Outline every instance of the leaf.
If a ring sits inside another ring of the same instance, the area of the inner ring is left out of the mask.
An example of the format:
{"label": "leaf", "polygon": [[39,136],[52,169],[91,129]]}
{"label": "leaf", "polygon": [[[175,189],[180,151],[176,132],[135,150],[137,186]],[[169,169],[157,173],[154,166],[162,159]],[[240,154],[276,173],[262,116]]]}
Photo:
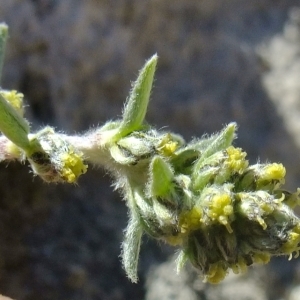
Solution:
{"label": "leaf", "polygon": [[180,250],[180,253],[179,251],[178,256],[176,260],[176,269],[178,275],[188,260],[188,257],[186,253],[182,250]]}
{"label": "leaf", "polygon": [[0,93],[0,131],[10,140],[16,145],[26,151],[29,149],[30,143],[28,137],[29,130],[29,126],[26,120],[6,101],[4,97]]}
{"label": "leaf", "polygon": [[134,214],[132,214],[125,232],[125,237],[122,246],[122,260],[124,268],[128,277],[131,281],[135,283],[138,281],[137,270],[141,242],[141,238],[143,233],[143,230],[140,224],[138,217]]}
{"label": "leaf", "polygon": [[170,165],[160,157],[159,156],[155,156],[152,161],[150,167],[150,185],[149,187],[150,191],[149,191],[151,196],[158,197],[164,197],[168,195],[173,189],[173,185],[172,180],[173,182],[174,176],[173,171]]}
{"label": "leaf", "polygon": [[155,70],[157,62],[157,55],[155,54],[149,59],[141,70],[137,79],[134,84],[129,97],[125,106],[123,114],[123,118],[120,125],[118,134],[121,138],[132,132],[136,130],[139,130],[143,123],[146,114],[151,91],[152,87]]}
{"label": "leaf", "polygon": [[176,152],[176,156],[174,156],[171,160],[172,166],[174,167],[175,171],[184,174],[189,174],[192,167],[194,163],[199,157],[199,151],[193,149],[183,148],[185,149],[179,152]]}
{"label": "leaf", "polygon": [[197,176],[196,174],[195,177],[193,184],[193,189],[196,191],[202,190],[210,181],[215,175],[216,177],[217,171],[220,169],[217,167],[208,167],[206,168],[201,170],[197,172]]}
{"label": "leaf", "polygon": [[231,145],[233,140],[235,136],[236,127],[236,123],[232,122],[232,123],[228,124],[219,134],[215,135],[215,138],[207,147],[201,154],[199,159],[196,162],[194,166],[194,172],[193,177],[197,176],[198,170],[205,164],[205,160],[209,157],[215,153],[219,151],[224,150]]}

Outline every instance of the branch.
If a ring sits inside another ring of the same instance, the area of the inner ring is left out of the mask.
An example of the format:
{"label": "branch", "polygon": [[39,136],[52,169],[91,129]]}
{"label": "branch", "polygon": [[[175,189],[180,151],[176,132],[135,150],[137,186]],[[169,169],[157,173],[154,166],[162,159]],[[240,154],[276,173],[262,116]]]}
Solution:
{"label": "branch", "polygon": [[255,263],[267,263],[272,255],[298,255],[300,248],[300,220],[292,210],[300,201],[300,189],[291,194],[282,188],[286,171],[283,165],[278,163],[258,164],[250,165],[243,150],[233,146],[237,126],[233,121],[217,134],[197,139],[187,143],[177,134],[157,130],[144,122],[158,57],[154,55],[146,63],[139,73],[126,103],[122,118],[115,121],[110,121],[101,127],[81,135],[71,136],[56,132],[52,127],[46,127],[35,133],[31,133],[28,123],[23,116],[22,94],[12,91],[0,90],[0,129],[5,136],[0,136],[0,161],[17,159],[29,162],[35,174],[47,182],[60,183],[73,183],[87,171],[87,162],[98,165],[108,170],[114,179],[114,186],[120,190],[130,211],[130,221],[126,230],[122,250],[122,262],[128,276],[132,281],[137,282],[138,258],[142,236],[144,232],[157,239],[181,248],[177,264],[179,270],[187,260],[200,272],[205,280],[212,283],[221,282],[230,269],[236,273],[242,272]]}

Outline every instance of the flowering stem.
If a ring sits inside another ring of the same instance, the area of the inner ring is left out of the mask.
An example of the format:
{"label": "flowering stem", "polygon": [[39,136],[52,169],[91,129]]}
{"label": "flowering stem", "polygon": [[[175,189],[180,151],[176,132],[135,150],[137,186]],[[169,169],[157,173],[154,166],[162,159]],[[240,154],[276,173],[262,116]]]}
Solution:
{"label": "flowering stem", "polygon": [[[186,143],[182,137],[171,132],[163,132],[145,124],[144,120],[151,92],[157,59],[155,54],[146,63],[139,73],[124,108],[122,119],[108,122],[103,126],[82,135],[70,136],[56,132],[52,127],[46,127],[35,133],[31,133],[28,123],[23,117],[22,93],[0,90],[0,129],[5,136],[0,136],[0,160],[28,160],[35,174],[47,182],[62,182],[73,183],[88,170],[85,161],[104,167],[113,175],[115,187],[121,190],[129,210],[130,220],[124,235],[124,241],[122,245],[122,262],[127,275],[133,282],[137,281],[138,259],[142,235],[146,233],[157,239],[181,248],[177,264],[179,270],[187,260],[200,271],[206,281],[217,283],[224,279],[230,269],[237,273],[241,272],[254,263],[267,263],[272,255],[297,255],[300,250],[300,220],[292,210],[300,201],[300,189],[291,194],[282,189],[286,171],[282,164],[249,164],[244,151],[231,145],[236,135],[236,123],[230,123],[219,133]],[[0,56],[4,48],[5,36],[0,47]]]}

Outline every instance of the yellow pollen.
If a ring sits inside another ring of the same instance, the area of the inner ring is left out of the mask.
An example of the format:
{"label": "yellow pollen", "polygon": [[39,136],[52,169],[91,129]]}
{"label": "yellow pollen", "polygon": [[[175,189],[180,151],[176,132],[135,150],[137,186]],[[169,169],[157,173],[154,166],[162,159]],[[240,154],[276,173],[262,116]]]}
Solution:
{"label": "yellow pollen", "polygon": [[261,180],[265,180],[269,181],[274,180],[280,180],[284,179],[285,175],[286,175],[286,171],[285,167],[281,164],[274,163],[265,166],[261,175]]}
{"label": "yellow pollen", "polygon": [[170,134],[166,134],[162,139],[159,145],[158,146],[158,150],[165,156],[169,156],[173,155],[176,150],[177,150],[178,146],[178,142],[173,140],[172,139]]}
{"label": "yellow pollen", "polygon": [[79,176],[83,174],[87,171],[87,166],[83,162],[82,156],[78,154],[71,150],[69,153],[64,153],[61,157],[61,159],[64,165],[63,165],[61,173],[62,178],[64,178],[68,183],[72,183],[76,181]]}
{"label": "yellow pollen", "polygon": [[9,102],[20,115],[23,115],[23,99],[24,95],[22,93],[18,93],[16,90],[12,90],[10,91],[1,91],[1,95]]}
{"label": "yellow pollen", "polygon": [[222,194],[217,194],[212,197],[211,201],[207,215],[214,221],[217,221],[222,224],[226,227],[229,233],[232,233],[232,229],[229,222],[229,217],[233,215],[233,207],[231,201],[230,195],[226,193],[220,193]]}
{"label": "yellow pollen", "polygon": [[197,207],[193,207],[190,211],[183,212],[180,217],[179,221],[179,225],[181,229],[181,232],[183,233],[190,232],[188,231],[199,229],[201,226],[201,219],[203,214],[201,208]]}
{"label": "yellow pollen", "polygon": [[230,169],[234,172],[238,173],[242,173],[248,166],[248,161],[244,158],[246,157],[246,153],[241,150],[243,149],[239,148],[236,148],[232,146],[231,146],[226,149],[228,155],[227,162],[228,165]]}

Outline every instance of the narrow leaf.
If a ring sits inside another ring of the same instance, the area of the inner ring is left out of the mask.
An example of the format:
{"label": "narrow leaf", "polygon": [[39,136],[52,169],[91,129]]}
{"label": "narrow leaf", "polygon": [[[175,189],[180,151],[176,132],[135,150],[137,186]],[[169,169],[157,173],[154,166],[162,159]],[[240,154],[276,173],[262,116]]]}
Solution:
{"label": "narrow leaf", "polygon": [[176,269],[178,275],[186,263],[188,259],[188,257],[186,253],[182,250],[178,253],[178,256],[176,260]]}
{"label": "narrow leaf", "polygon": [[[224,150],[231,145],[233,140],[235,136],[236,127],[236,123],[233,122],[229,124],[217,135],[215,135],[215,138],[207,147],[201,154],[200,157],[194,166],[194,173],[197,173],[200,168],[202,167],[205,160],[213,154],[219,151]],[[195,177],[198,174],[194,174]]]}
{"label": "narrow leaf", "polygon": [[128,277],[131,281],[135,283],[138,281],[137,270],[141,240],[142,234],[143,234],[143,230],[137,217],[133,213],[125,232],[125,237],[122,246],[122,260],[124,268]]}
{"label": "narrow leaf", "polygon": [[26,151],[29,147],[29,141],[28,136],[29,130],[29,126],[26,120],[6,101],[4,97],[0,93],[0,131],[10,140],[16,145]]}
{"label": "narrow leaf", "polygon": [[119,128],[119,135],[122,137],[132,132],[132,131],[140,129],[143,123],[146,113],[152,87],[155,70],[157,62],[157,55],[155,54],[149,59],[141,70],[138,77],[136,81],[133,85],[131,92],[124,109],[122,122]]}

